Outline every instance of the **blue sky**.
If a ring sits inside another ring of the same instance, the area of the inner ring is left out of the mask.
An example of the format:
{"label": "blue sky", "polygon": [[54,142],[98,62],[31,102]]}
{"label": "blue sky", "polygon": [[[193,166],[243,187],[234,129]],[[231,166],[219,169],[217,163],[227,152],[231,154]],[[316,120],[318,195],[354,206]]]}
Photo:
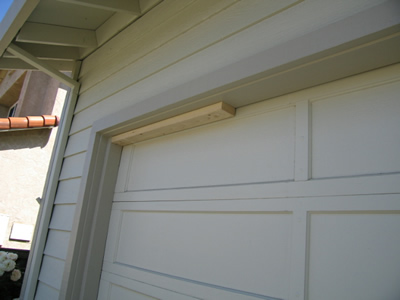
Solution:
{"label": "blue sky", "polygon": [[7,11],[13,0],[0,0],[0,21],[2,20]]}

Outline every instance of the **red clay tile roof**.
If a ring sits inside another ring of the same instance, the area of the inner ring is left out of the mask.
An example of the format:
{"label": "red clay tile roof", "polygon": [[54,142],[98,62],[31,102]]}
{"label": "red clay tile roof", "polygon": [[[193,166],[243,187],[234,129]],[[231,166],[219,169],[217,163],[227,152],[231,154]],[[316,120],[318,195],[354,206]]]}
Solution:
{"label": "red clay tile roof", "polygon": [[0,118],[0,131],[3,130],[24,129],[39,128],[54,127],[58,126],[59,122],[59,117],[54,115],[41,115],[43,116],[38,116],[16,117]]}

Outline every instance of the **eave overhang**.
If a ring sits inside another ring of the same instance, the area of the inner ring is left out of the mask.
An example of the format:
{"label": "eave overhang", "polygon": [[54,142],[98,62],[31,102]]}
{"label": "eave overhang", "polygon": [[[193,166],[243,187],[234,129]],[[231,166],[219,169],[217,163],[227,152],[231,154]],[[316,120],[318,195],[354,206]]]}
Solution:
{"label": "eave overhang", "polygon": [[61,72],[72,72],[76,62],[82,60],[112,38],[118,33],[163,0],[120,0],[110,1],[88,0],[14,0],[9,10],[0,24],[0,69],[9,70],[23,69],[28,70],[35,70],[39,68],[16,54],[14,49],[19,49],[36,58],[43,64]]}

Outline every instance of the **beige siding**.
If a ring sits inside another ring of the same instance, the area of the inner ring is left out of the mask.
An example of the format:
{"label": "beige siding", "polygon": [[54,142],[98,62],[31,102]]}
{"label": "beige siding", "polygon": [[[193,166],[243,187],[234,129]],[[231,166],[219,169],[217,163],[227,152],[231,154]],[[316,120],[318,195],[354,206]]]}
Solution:
{"label": "beige siding", "polygon": [[61,281],[58,279],[62,277],[62,274],[64,266],[64,261],[54,257],[48,256],[45,255],[43,259],[42,266],[42,271],[39,277],[39,281],[55,289],[59,289],[61,285]]}
{"label": "beige siding", "polygon": [[69,238],[70,236],[69,231],[64,231],[51,229],[49,232],[48,242],[44,251],[45,255],[54,257],[63,260],[65,260],[67,253]]}
{"label": "beige siding", "polygon": [[[147,15],[107,44],[83,63],[81,74],[82,88],[71,133],[90,127],[93,121],[195,78],[234,62],[240,59],[316,29],[336,20],[366,8],[377,1],[344,1],[339,4],[329,1],[302,3],[291,1],[279,1],[280,6],[274,5],[266,10],[266,1],[252,1],[251,9],[244,9],[249,23],[238,22],[238,7],[244,7],[242,1],[234,4],[229,1],[212,1],[206,6],[203,1],[194,1],[192,5],[182,9],[181,1],[170,1],[164,1]],[[142,26],[142,22],[151,25],[151,29],[143,36],[143,40],[136,41],[133,37],[137,36],[136,28]],[[318,9],[323,5],[325,14],[310,14],[311,10]],[[288,22],[288,13],[296,14],[296,22]],[[224,23],[222,34],[218,28]],[[258,9],[264,11],[264,15],[260,15]],[[156,44],[161,39],[166,40]],[[288,7],[293,3],[295,7]],[[199,45],[196,40],[202,41]],[[113,52],[112,49],[121,49]],[[276,14],[280,10],[284,11]]]}
{"label": "beige siding", "polygon": [[75,209],[75,205],[55,205],[50,226],[51,229],[56,229],[60,230],[69,231],[72,229],[73,220]]}
{"label": "beige siding", "polygon": [[[202,299],[243,299],[241,292],[284,299],[296,299],[295,295],[308,295],[304,299],[375,299],[379,298],[396,299],[400,290],[394,283],[398,280],[400,264],[396,257],[400,249],[400,239],[397,233],[400,223],[398,195],[400,191],[398,183],[400,167],[396,158],[400,150],[400,139],[398,135],[400,106],[398,100],[400,76],[398,65],[236,109],[235,118],[125,146],[112,211],[102,274],[111,273],[103,277],[101,299],[105,299],[119,285],[124,292],[134,298],[138,291],[155,298],[155,291],[137,287],[133,289],[127,278]],[[232,289],[232,296],[214,296],[205,289],[195,292],[188,281]],[[294,171],[315,162],[314,155],[326,164],[321,169],[321,161],[310,173],[311,180],[293,179]],[[305,131],[310,133],[311,146],[305,151],[301,146]],[[160,278],[149,278],[148,271],[156,273]],[[164,279],[172,276],[176,281],[166,283]]]}
{"label": "beige siding", "polygon": [[67,149],[66,148],[65,156],[71,156],[78,153],[86,151],[90,135],[90,130],[84,130],[70,136],[69,139]]}
{"label": "beige siding", "polygon": [[47,285],[42,282],[39,282],[36,293],[35,299],[42,299],[51,300],[55,300],[59,298],[59,290],[51,287]]}
{"label": "beige siding", "polygon": [[63,180],[72,178],[79,177],[82,175],[84,159],[85,159],[85,153],[81,153],[79,154],[73,155],[66,158],[64,158],[63,166],[62,171],[60,176],[60,180]]}
{"label": "beige siding", "polygon": [[[41,271],[36,299],[56,299],[62,280],[67,246],[75,215],[76,206],[91,128],[94,122],[104,117],[204,75],[249,56],[299,36],[367,8],[380,2],[375,0],[333,1],[271,1],[259,0],[243,1],[223,0],[219,1],[209,0],[164,0],[161,4],[84,60],[79,80],[82,84],[81,92],[75,112],[62,170]],[[190,195],[175,196],[174,197],[190,197]],[[164,193],[163,197],[168,197],[168,191]],[[311,189],[307,185],[300,188]],[[157,191],[153,191],[156,198]]]}
{"label": "beige siding", "polygon": [[56,196],[55,200],[55,204],[74,204],[77,202],[78,194],[79,190],[80,178],[76,178],[72,179],[68,179],[60,181],[58,187]]}

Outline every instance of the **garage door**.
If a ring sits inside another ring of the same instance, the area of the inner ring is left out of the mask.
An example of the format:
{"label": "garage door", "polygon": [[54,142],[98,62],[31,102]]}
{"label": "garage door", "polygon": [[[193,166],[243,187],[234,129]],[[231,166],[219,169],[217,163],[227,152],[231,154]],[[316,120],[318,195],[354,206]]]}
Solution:
{"label": "garage door", "polygon": [[306,299],[397,300],[400,296],[400,198],[399,193],[400,175],[400,86],[398,80],[376,81],[367,85],[362,79],[351,78],[238,109],[234,118],[124,147],[112,211],[98,299]]}

